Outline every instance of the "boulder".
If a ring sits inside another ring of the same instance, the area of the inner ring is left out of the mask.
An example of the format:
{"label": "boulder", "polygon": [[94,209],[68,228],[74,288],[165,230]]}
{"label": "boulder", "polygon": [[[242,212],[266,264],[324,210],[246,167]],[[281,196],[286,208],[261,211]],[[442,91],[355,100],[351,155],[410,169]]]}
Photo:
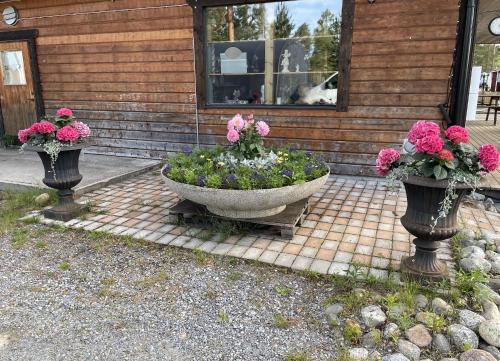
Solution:
{"label": "boulder", "polygon": [[481,344],[480,342],[479,348],[489,353],[493,356],[494,356],[497,361],[500,360],[500,352],[497,347],[491,346],[492,345]]}
{"label": "boulder", "polygon": [[450,336],[451,342],[459,351],[464,351],[470,349],[477,349],[479,342],[479,340],[475,332],[464,326],[459,324],[453,324],[448,327],[448,332]]}
{"label": "boulder", "polygon": [[489,273],[492,267],[490,262],[485,259],[481,258],[464,258],[460,260],[459,264],[461,268],[467,272],[470,272],[474,270],[479,270],[485,273]]}
{"label": "boulder", "polygon": [[440,298],[434,298],[431,305],[434,312],[439,315],[449,315],[453,313],[453,308],[447,302]]}
{"label": "boulder", "polygon": [[414,361],[418,361],[420,358],[421,351],[419,347],[416,345],[408,341],[401,339],[398,342],[398,351],[405,356],[410,360]]}
{"label": "boulder", "polygon": [[432,349],[442,354],[447,354],[451,351],[451,347],[450,343],[445,335],[441,334],[435,334],[433,337],[432,345]]}
{"label": "boulder", "polygon": [[376,327],[384,323],[387,319],[386,315],[385,314],[382,310],[380,306],[375,305],[371,305],[365,307],[361,309],[361,316],[363,320],[364,323],[369,327]]}
{"label": "boulder", "polygon": [[325,313],[327,316],[330,322],[334,323],[338,323],[339,322],[338,315],[340,313],[343,311],[343,305],[339,303],[335,303],[330,305],[326,308]]}
{"label": "boulder", "polygon": [[494,357],[489,353],[483,350],[476,349],[472,349],[463,353],[460,357],[460,361],[496,361]]}
{"label": "boulder", "polygon": [[432,337],[429,332],[424,325],[420,324],[417,325],[405,331],[405,334],[409,341],[418,346],[419,347],[426,347],[430,345],[432,341]]}
{"label": "boulder", "polygon": [[364,361],[368,360],[369,356],[369,352],[367,349],[363,348],[353,348],[348,351],[350,359],[354,361]]}
{"label": "boulder", "polygon": [[50,195],[47,193],[43,193],[39,195],[34,199],[35,204],[40,207],[44,207],[48,205],[50,201]]}
{"label": "boulder", "polygon": [[472,311],[466,309],[462,309],[458,311],[458,322],[462,325],[472,330],[477,331],[478,328],[481,323],[481,322],[486,321],[484,317]]}
{"label": "boulder", "polygon": [[491,277],[489,281],[489,287],[498,292],[500,291],[500,276],[494,276],[496,277]]}
{"label": "boulder", "polygon": [[416,319],[417,321],[426,325],[428,325],[430,324],[432,319],[437,316],[435,313],[431,312],[425,312],[421,311],[423,312],[418,312],[416,315]]}
{"label": "boulder", "polygon": [[387,355],[382,358],[382,361],[410,361],[407,357],[400,353],[394,353],[396,354]]}
{"label": "boulder", "polygon": [[485,254],[484,250],[476,246],[470,246],[463,248],[461,251],[461,258],[485,258]]}
{"label": "boulder", "polygon": [[487,320],[481,323],[479,327],[479,333],[483,340],[487,342],[490,346],[500,347],[500,320],[494,319],[490,320]]}
{"label": "boulder", "polygon": [[483,317],[487,320],[494,320],[492,319],[500,320],[500,313],[498,309],[498,306],[493,302],[489,300],[486,299],[482,301],[483,313]]}
{"label": "boulder", "polygon": [[421,310],[426,308],[428,304],[428,300],[426,296],[422,294],[418,294],[414,296],[414,303],[416,308]]}
{"label": "boulder", "polygon": [[497,253],[491,250],[487,250],[485,254],[486,254],[486,259],[490,260],[491,261],[496,261],[500,260],[500,254]]}

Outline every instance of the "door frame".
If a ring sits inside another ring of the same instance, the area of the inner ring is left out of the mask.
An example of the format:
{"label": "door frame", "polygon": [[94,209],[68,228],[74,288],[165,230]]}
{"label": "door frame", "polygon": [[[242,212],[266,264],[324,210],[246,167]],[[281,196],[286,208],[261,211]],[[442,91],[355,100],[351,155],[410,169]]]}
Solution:
{"label": "door frame", "polygon": [[[41,85],[37,59],[36,46],[35,40],[38,35],[38,29],[28,29],[26,30],[21,30],[0,32],[0,43],[9,42],[26,41],[27,43],[31,69],[31,75],[33,82],[33,89],[35,100],[35,110],[38,119],[42,118],[45,114],[45,110],[42,95]],[[0,136],[5,134],[4,122],[3,115],[0,107]]]}

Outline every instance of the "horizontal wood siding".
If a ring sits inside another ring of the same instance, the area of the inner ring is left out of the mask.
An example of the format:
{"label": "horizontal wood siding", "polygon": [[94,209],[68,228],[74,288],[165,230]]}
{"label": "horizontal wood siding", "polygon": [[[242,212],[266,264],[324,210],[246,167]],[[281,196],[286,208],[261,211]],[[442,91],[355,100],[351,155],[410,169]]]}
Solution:
{"label": "horizontal wood siding", "polygon": [[[37,50],[44,102],[48,113],[53,113],[58,107],[66,106],[75,110],[78,117],[91,125],[96,136],[94,152],[158,158],[181,149],[184,145],[196,143],[196,117],[191,8],[182,0],[117,0],[113,1],[81,0],[26,0],[15,4],[22,19],[14,28],[0,25],[0,30],[38,29]],[[243,113],[254,113],[272,126],[271,141],[276,144],[297,144],[309,150],[324,152],[330,160],[334,173],[373,174],[374,159],[381,147],[399,143],[412,123],[419,119],[442,120],[437,105],[445,101],[455,40],[455,31],[458,12],[456,0],[379,0],[371,6],[366,0],[355,0],[355,12],[350,80],[350,104],[347,112],[323,109],[244,109]],[[200,144],[207,145],[225,142],[224,123],[235,111],[228,109],[201,109],[199,113]]]}

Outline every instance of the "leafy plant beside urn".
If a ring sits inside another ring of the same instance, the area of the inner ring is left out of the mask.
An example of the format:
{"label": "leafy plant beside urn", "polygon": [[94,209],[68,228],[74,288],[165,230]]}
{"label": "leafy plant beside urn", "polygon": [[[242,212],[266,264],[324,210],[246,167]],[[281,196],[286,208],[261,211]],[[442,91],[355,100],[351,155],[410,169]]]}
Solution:
{"label": "leafy plant beside urn", "polygon": [[76,120],[71,110],[67,108],[60,108],[54,117],[46,117],[29,128],[18,131],[18,139],[23,145],[21,149],[37,152],[42,161],[45,171],[44,184],[58,190],[59,202],[52,208],[44,210],[44,214],[47,218],[66,221],[76,217],[81,213],[82,206],[74,202],[74,191],[71,189],[81,182],[82,176],[79,172],[79,157],[82,149],[86,146],[87,140],[92,133],[86,124]]}
{"label": "leafy plant beside urn", "polygon": [[495,146],[488,144],[483,145],[477,150],[468,143],[469,137],[467,129],[459,126],[452,126],[446,129],[442,138],[440,126],[430,121],[417,121],[410,130],[402,153],[392,148],[387,148],[380,151],[376,164],[378,174],[387,177],[391,180],[401,180],[405,186],[408,204],[406,213],[401,219],[402,225],[416,238],[414,242],[416,249],[415,255],[402,260],[402,270],[412,276],[421,276],[437,280],[444,278],[447,274],[446,264],[436,258],[439,241],[450,238],[458,233],[457,214],[461,200],[466,193],[477,188],[482,178],[498,168],[500,155]]}
{"label": "leafy plant beside urn", "polygon": [[262,121],[255,121],[252,115],[245,118],[238,114],[227,123],[227,139],[230,144],[226,147],[219,146],[211,149],[192,149],[188,147],[182,152],[168,159],[162,173],[168,187],[183,198],[206,206],[209,211],[217,215],[235,219],[257,218],[270,216],[281,213],[288,205],[309,197],[324,185],[329,175],[329,168],[322,159],[309,152],[302,151],[294,147],[270,148],[264,146],[264,139],[271,133],[268,124]]}

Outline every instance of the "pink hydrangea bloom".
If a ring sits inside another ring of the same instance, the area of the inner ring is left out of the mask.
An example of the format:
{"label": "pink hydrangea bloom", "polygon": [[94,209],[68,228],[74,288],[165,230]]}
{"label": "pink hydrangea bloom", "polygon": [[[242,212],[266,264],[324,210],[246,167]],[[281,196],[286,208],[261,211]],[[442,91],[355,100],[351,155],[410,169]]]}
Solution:
{"label": "pink hydrangea bloom", "polygon": [[67,108],[61,108],[57,111],[56,115],[62,117],[69,117],[73,116],[73,113],[71,109]]}
{"label": "pink hydrangea bloom", "polygon": [[56,139],[60,141],[67,142],[72,142],[77,140],[81,137],[79,133],[76,129],[71,126],[67,125],[57,131],[56,135]]}
{"label": "pink hydrangea bloom", "polygon": [[400,158],[400,153],[396,150],[392,148],[385,148],[380,151],[376,163],[376,169],[378,174],[382,176],[386,176],[389,172],[393,163],[397,162]]}
{"label": "pink hydrangea bloom", "polygon": [[408,134],[408,141],[416,146],[418,140],[428,136],[434,135],[438,136],[440,134],[440,130],[439,125],[432,122],[422,120],[415,123],[410,130]]}
{"label": "pink hydrangea bloom", "polygon": [[228,130],[235,129],[238,131],[242,130],[245,127],[246,123],[242,116],[239,114],[237,114],[228,122],[227,127]]}
{"label": "pink hydrangea bloom", "polygon": [[85,123],[81,122],[75,121],[72,125],[78,132],[81,138],[86,138],[90,136],[91,135],[91,131],[90,129]]}
{"label": "pink hydrangea bloom", "polygon": [[479,149],[478,156],[480,164],[484,167],[487,172],[493,172],[499,167],[500,155],[495,146],[490,144],[484,144]]}
{"label": "pink hydrangea bloom", "polygon": [[227,138],[230,143],[234,143],[238,141],[240,137],[238,131],[234,129],[230,129],[227,134]]}
{"label": "pink hydrangea bloom", "polygon": [[31,128],[32,133],[41,134],[49,134],[55,131],[57,129],[56,128],[54,124],[48,121],[40,121],[42,122],[34,123]]}
{"label": "pink hydrangea bloom", "polygon": [[31,132],[31,128],[27,128],[29,129],[25,129],[19,130],[18,134],[18,138],[21,143],[26,143],[30,137],[28,136],[32,134]]}
{"label": "pink hydrangea bloom", "polygon": [[430,135],[423,138],[418,139],[415,145],[416,146],[416,150],[418,153],[422,153],[433,154],[440,152],[443,148],[444,143],[442,139],[437,135]]}
{"label": "pink hydrangea bloom", "polygon": [[270,131],[270,129],[267,123],[263,121],[258,121],[255,126],[257,126],[256,127],[258,134],[264,137],[268,135]]}
{"label": "pink hydrangea bloom", "polygon": [[452,143],[457,144],[464,143],[468,143],[468,132],[465,128],[458,126],[455,125],[450,127],[445,131],[445,135],[447,139],[449,139]]}
{"label": "pink hydrangea bloom", "polygon": [[438,152],[437,157],[438,159],[446,161],[452,161],[454,160],[454,156],[452,152],[450,150],[446,149],[442,149],[442,150]]}

